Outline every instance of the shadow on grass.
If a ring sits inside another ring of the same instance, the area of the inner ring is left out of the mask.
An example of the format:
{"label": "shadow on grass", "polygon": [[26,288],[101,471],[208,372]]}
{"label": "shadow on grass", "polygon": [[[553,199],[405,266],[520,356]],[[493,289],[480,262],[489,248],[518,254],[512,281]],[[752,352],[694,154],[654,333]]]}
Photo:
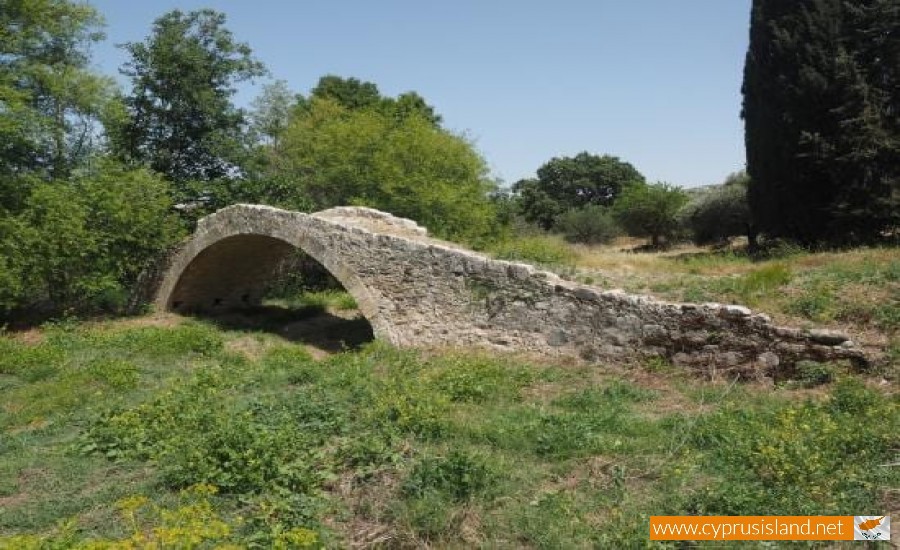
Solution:
{"label": "shadow on grass", "polygon": [[329,312],[322,306],[308,306],[297,308],[291,308],[274,305],[263,305],[198,317],[211,322],[224,329],[238,331],[257,332],[261,331],[276,335],[292,342],[309,345],[330,353],[354,350],[375,339],[372,328],[366,319],[358,313],[348,312],[346,316],[340,316]]}

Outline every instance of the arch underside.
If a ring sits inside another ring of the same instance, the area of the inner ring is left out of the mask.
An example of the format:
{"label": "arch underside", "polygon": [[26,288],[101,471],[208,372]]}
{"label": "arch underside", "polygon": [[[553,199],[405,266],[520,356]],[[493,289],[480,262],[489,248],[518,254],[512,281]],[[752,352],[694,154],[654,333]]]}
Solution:
{"label": "arch underside", "polygon": [[392,341],[389,325],[382,317],[372,293],[354,273],[317,241],[302,237],[288,240],[278,230],[270,232],[280,236],[271,236],[269,231],[243,231],[228,235],[218,235],[210,242],[204,237],[195,239],[187,244],[172,264],[177,267],[171,270],[163,281],[156,302],[166,310],[189,314],[214,314],[232,309],[250,307],[259,304],[282,261],[297,250],[304,252],[320,264],[353,296],[362,314],[370,324],[376,337]]}
{"label": "arch underside", "polygon": [[182,313],[211,313],[258,304],[279,264],[296,249],[293,245],[276,238],[259,235],[236,235],[224,238],[203,249],[184,269],[166,303],[166,309]]}

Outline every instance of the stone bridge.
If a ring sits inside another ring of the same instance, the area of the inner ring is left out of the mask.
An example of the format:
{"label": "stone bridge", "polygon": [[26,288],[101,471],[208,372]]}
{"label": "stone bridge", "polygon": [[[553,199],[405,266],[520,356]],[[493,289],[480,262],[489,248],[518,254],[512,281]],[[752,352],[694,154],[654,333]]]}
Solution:
{"label": "stone bridge", "polygon": [[737,368],[771,373],[778,365],[788,366],[800,359],[826,360],[845,359],[865,365],[865,356],[845,335],[825,330],[805,330],[775,326],[767,316],[736,305],[671,303],[568,281],[529,265],[497,260],[427,236],[427,231],[412,221],[368,208],[344,207],[308,214],[255,205],[234,205],[201,219],[194,235],[169,258],[148,289],[157,308],[189,313],[219,311],[258,303],[272,273],[285,256],[298,248],[322,264],[358,302],[376,337],[398,346],[468,346],[573,358],[592,363],[618,361],[634,357],[662,356],[678,364],[700,367]]}

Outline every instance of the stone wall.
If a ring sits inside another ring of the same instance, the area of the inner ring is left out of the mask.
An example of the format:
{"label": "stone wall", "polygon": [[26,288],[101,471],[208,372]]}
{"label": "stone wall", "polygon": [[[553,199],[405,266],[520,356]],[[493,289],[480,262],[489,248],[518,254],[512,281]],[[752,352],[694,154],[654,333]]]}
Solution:
{"label": "stone wall", "polygon": [[706,367],[752,369],[763,373],[802,359],[826,360],[845,359],[865,364],[865,356],[845,335],[825,330],[806,331],[775,326],[767,316],[736,305],[671,303],[568,281],[529,265],[496,260],[428,237],[425,229],[410,221],[367,208],[341,207],[309,215],[262,206],[236,204],[203,219],[193,237],[172,258],[155,294],[157,307],[185,312],[222,309],[244,305],[258,299],[266,277],[292,247],[299,247],[329,270],[357,300],[377,337],[399,346],[470,346],[535,353],[601,363],[642,356],[663,356],[678,364]]}

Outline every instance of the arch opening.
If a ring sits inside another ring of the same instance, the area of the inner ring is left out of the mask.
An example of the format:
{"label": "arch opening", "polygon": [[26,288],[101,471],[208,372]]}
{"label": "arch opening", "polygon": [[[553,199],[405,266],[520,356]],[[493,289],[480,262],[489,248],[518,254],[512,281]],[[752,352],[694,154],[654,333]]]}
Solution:
{"label": "arch opening", "polygon": [[352,295],[328,269],[300,248],[278,238],[253,234],[240,234],[223,238],[201,250],[182,271],[167,301],[167,309],[183,314],[208,319],[227,329],[270,332],[291,341],[303,343],[327,352],[335,352],[358,347],[374,338],[373,328],[356,301],[361,297]]}

